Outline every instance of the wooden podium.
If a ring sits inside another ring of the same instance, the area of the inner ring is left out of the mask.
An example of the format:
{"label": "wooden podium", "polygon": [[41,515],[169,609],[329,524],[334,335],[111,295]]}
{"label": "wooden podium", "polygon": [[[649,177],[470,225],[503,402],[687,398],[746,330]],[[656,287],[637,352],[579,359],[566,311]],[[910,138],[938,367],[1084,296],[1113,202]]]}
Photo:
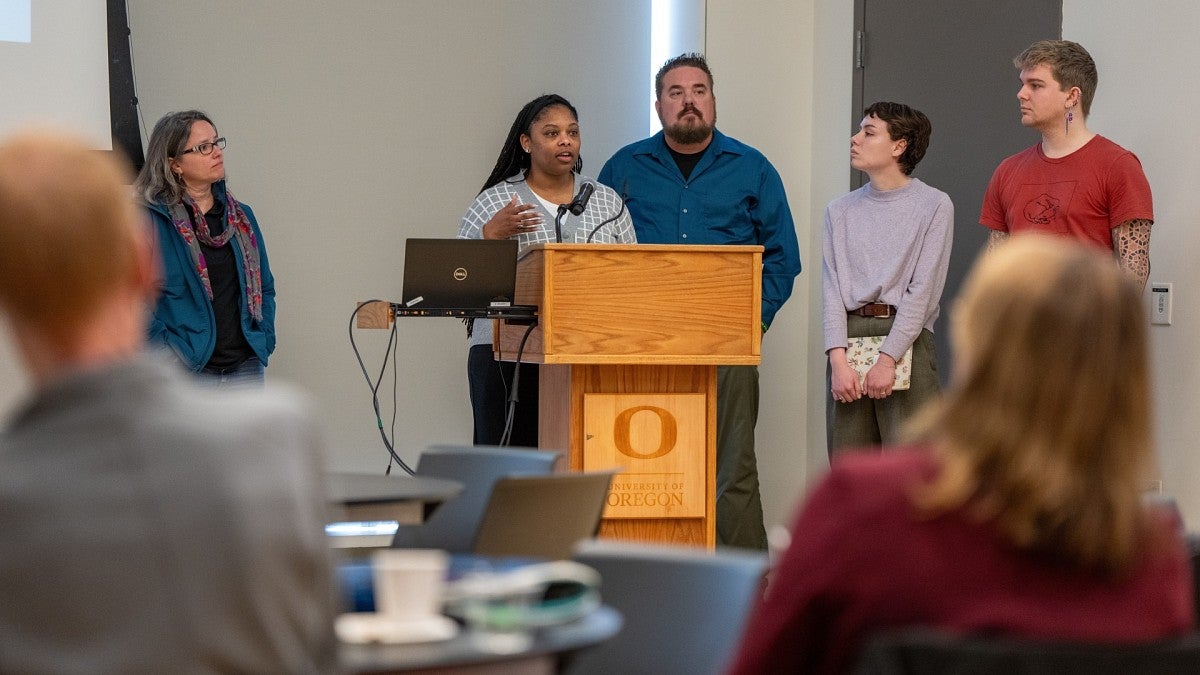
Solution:
{"label": "wooden podium", "polygon": [[[530,248],[518,263],[516,303],[538,305],[538,323],[526,340],[520,361],[540,363],[539,446],[550,449],[566,449],[570,470],[620,469],[609,492],[601,536],[715,547],[716,365],[755,365],[760,363],[762,246],[547,244]],[[513,361],[528,326],[497,324],[496,358]]]}

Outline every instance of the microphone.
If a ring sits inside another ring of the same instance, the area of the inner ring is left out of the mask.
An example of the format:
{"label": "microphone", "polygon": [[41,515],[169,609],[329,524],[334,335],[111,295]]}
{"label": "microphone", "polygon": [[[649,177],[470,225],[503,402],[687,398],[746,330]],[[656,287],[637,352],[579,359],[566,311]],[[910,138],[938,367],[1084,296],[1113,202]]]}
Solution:
{"label": "microphone", "polygon": [[595,190],[594,184],[590,182],[585,182],[570,203],[559,205],[555,222],[556,243],[562,243],[561,222],[564,215],[569,211],[572,215],[579,216],[586,208],[587,204]]}
{"label": "microphone", "polygon": [[568,207],[568,209],[572,215],[578,216],[583,213],[591,197],[595,190],[594,184],[590,182],[585,182],[581,187],[578,193]]}

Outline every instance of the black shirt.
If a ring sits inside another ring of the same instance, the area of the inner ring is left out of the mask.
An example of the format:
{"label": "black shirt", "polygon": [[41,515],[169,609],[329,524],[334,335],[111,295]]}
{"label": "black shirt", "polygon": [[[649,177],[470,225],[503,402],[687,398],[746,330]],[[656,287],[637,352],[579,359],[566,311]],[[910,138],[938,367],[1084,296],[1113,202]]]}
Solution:
{"label": "black shirt", "polygon": [[[213,247],[200,242],[201,251],[206,262],[213,294],[212,303],[215,317],[216,333],[216,342],[213,353],[205,368],[210,369],[226,369],[236,367],[255,354],[242,333],[241,318],[241,307],[243,292],[238,268],[243,262],[230,240],[222,247]],[[218,199],[204,216],[211,236],[216,237],[221,235],[225,228],[225,205]]]}
{"label": "black shirt", "polygon": [[697,153],[689,154],[685,154],[676,151],[667,146],[676,164],[686,181],[690,178],[690,174],[708,149],[707,145],[704,150]]}

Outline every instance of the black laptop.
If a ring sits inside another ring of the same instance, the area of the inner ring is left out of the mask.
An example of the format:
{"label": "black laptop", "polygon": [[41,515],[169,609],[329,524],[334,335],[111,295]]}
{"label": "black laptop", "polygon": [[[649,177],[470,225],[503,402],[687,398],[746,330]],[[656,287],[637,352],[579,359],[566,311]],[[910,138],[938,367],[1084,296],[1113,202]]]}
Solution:
{"label": "black laptop", "polygon": [[409,238],[406,242],[401,303],[392,303],[396,316],[442,316],[470,318],[528,318],[535,315],[535,307],[513,305],[518,244],[516,239],[491,240],[475,239],[435,239]]}

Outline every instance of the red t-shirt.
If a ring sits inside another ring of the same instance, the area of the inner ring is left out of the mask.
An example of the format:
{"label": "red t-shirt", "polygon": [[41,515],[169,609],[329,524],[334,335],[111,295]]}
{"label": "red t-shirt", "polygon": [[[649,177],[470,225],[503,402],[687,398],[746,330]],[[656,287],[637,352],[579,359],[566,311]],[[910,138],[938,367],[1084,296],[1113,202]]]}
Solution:
{"label": "red t-shirt", "polygon": [[1118,582],[1048,564],[1043,557],[1015,549],[991,527],[978,524],[953,513],[934,518],[915,517],[907,490],[935,473],[935,462],[924,449],[910,448],[869,455],[844,455],[813,491],[794,525],[792,543],[779,565],[762,602],[751,617],[731,673],[742,674],[771,672],[842,673],[851,670],[865,641],[882,631],[922,627],[958,632],[1069,641],[1120,642],[1151,641],[1189,633],[1194,623],[1191,574],[1183,542],[1164,513],[1158,546],[1149,549],[1127,580]]}
{"label": "red t-shirt", "polygon": [[985,193],[980,222],[991,229],[1015,234],[1024,231],[1042,231],[1068,236],[1112,250],[1111,230],[1124,222],[1135,219],[1153,220],[1152,194],[1137,156],[1098,134],[1080,149],[1064,157],[1052,159],[1043,154],[1040,143],[1004,160],[995,171]]}

